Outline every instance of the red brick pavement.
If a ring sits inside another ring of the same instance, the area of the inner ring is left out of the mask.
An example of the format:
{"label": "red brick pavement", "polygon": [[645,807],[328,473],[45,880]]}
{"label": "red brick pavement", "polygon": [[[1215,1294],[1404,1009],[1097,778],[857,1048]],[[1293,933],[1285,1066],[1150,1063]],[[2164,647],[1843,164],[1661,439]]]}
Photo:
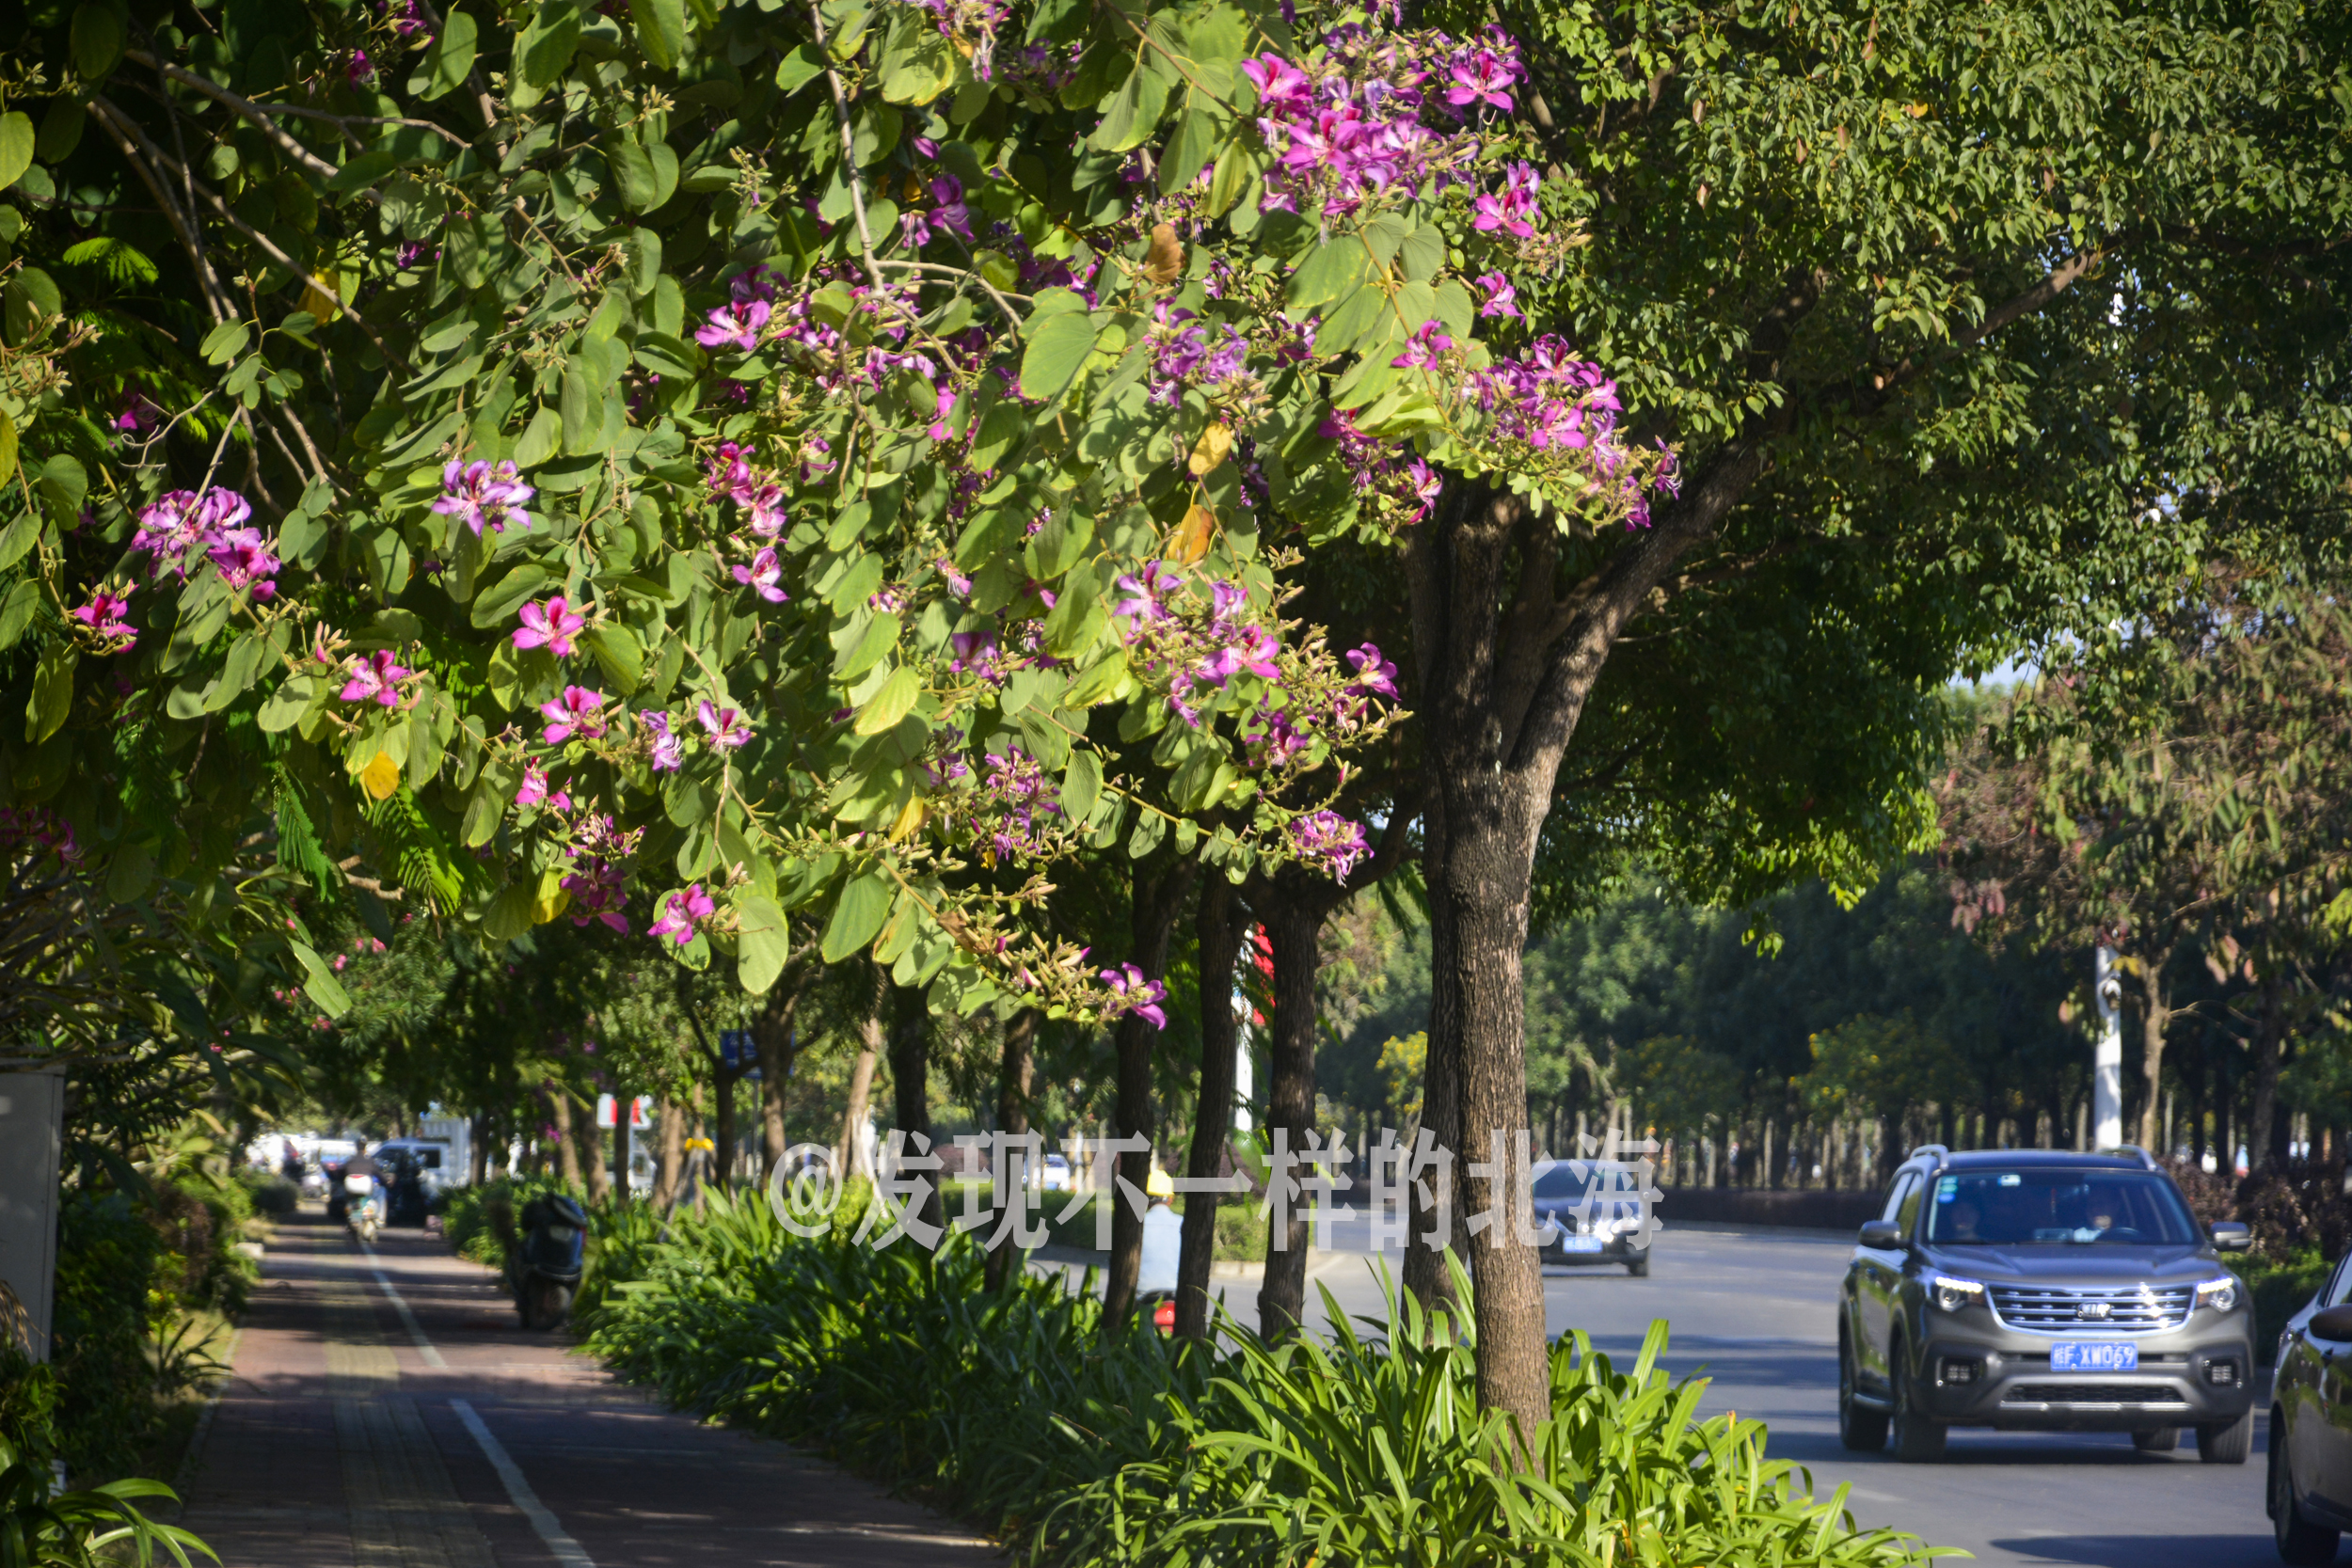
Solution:
{"label": "red brick pavement", "polygon": [[[278,1228],[238,1343],[233,1380],[223,1393],[197,1462],[183,1522],[218,1550],[226,1568],[978,1568],[998,1555],[966,1528],[783,1445],[701,1423],[612,1378],[557,1337],[523,1333],[493,1275],[416,1231],[385,1232],[373,1259],[312,1211]],[[558,1531],[553,1547],[518,1503],[452,1401],[472,1408]],[[376,1278],[378,1269],[413,1316],[413,1334]]]}

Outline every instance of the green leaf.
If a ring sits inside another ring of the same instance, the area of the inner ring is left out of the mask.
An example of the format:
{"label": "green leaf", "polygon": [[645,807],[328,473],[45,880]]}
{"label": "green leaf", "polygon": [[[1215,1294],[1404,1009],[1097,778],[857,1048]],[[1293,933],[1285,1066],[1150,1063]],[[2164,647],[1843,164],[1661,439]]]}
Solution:
{"label": "green leaf", "polygon": [[1173,194],[1188,187],[1216,151],[1217,143],[1225,129],[1224,116],[1207,104],[1196,103],[1185,111],[1160,161],[1158,168],[1159,187],[1164,194]]}
{"label": "green leaf", "polygon": [[1065,311],[1033,324],[1021,365],[1021,389],[1025,397],[1050,403],[1059,398],[1076,378],[1098,341],[1089,316],[1078,311]]}
{"label": "green leaf", "polygon": [[1090,815],[1099,797],[1102,784],[1100,761],[1091,751],[1080,748],[1073,751],[1060,784],[1060,803],[1066,819],[1073,824],[1083,824]]}
{"label": "green leaf", "polygon": [[28,508],[20,512],[5,531],[0,531],[0,571],[11,566],[33,549],[40,535],[41,526],[40,515],[36,510]]}
{"label": "green leaf", "polygon": [[421,66],[429,83],[420,96],[426,101],[436,100],[464,85],[474,65],[478,49],[478,24],[469,13],[453,9],[444,15],[442,29],[427,51]]}
{"label": "green leaf", "polygon": [[877,664],[897,646],[902,628],[901,618],[895,614],[877,614],[868,624],[861,638],[836,664],[835,677],[845,683],[854,680]]}
{"label": "green leaf", "polygon": [[955,80],[957,55],[929,12],[918,7],[899,7],[891,25],[882,55],[882,94],[889,102],[923,105],[936,99]]}
{"label": "green leaf", "polygon": [[299,941],[289,939],[288,945],[290,951],[305,973],[304,990],[328,1018],[340,1018],[350,1010],[351,1001],[329,966],[312,947]]}
{"label": "green leaf", "polygon": [[683,0],[629,0],[630,16],[640,47],[657,68],[667,71],[675,67],[685,47],[686,24]]}
{"label": "green leaf", "polygon": [[561,419],[555,411],[542,405],[536,408],[515,448],[513,459],[520,469],[535,468],[558,451],[563,427]]}
{"label": "green leaf", "polygon": [[884,875],[875,871],[848,883],[839,895],[820,944],[820,958],[828,964],[840,962],[863,951],[879,932],[892,903],[893,884]]}
{"label": "green leaf", "polygon": [[584,639],[603,673],[625,696],[633,694],[643,683],[644,651],[638,638],[629,627],[617,622],[609,622],[588,630]]}
{"label": "green leaf", "polygon": [[633,212],[645,212],[657,203],[660,192],[652,163],[645,150],[632,137],[626,135],[617,135],[605,139],[604,150],[624,206]]}
{"label": "green leaf", "polygon": [[248,630],[242,633],[231,645],[224,662],[222,673],[205,695],[204,707],[207,712],[216,712],[226,707],[248,688],[259,672],[269,650],[265,640],[258,631]]}
{"label": "green leaf", "polygon": [[15,424],[5,409],[0,409],[0,487],[14,478],[18,466],[19,441]]}
{"label": "green leaf", "polygon": [[522,605],[552,579],[547,568],[535,562],[525,562],[516,565],[495,583],[482,590],[474,600],[470,613],[473,626],[485,628],[501,625],[516,613]]}
{"label": "green leaf", "polygon": [[535,103],[546,88],[558,81],[568,67],[581,37],[581,17],[572,0],[543,0],[537,11],[516,40],[513,54],[516,68],[509,97],[516,107],[529,107]]}
{"label": "green leaf", "polygon": [[294,675],[283,682],[262,705],[258,721],[260,726],[265,733],[279,733],[297,725],[314,708],[321,690],[321,683],[317,677],[307,675]]}
{"label": "green leaf", "polygon": [[21,640],[40,603],[40,584],[28,578],[16,583],[0,606],[0,652],[12,647]]}
{"label": "green leaf", "polygon": [[1089,139],[1089,144],[1104,151],[1121,152],[1141,145],[1152,137],[1166,109],[1171,82],[1156,69],[1156,56],[1136,66],[1124,84],[1106,104],[1100,124]]}
{"label": "green leaf", "polygon": [[882,687],[859,712],[852,727],[857,736],[878,735],[895,726],[913,707],[920,693],[920,681],[913,665],[900,665],[893,671]]}
{"label": "green leaf", "polygon": [[70,48],[76,72],[89,84],[102,83],[122,57],[125,37],[125,21],[120,11],[103,2],[77,6],[71,24]]}
{"label": "green leaf", "polygon": [[567,362],[562,375],[560,398],[564,451],[570,455],[584,455],[596,451],[603,427],[603,400],[585,360],[576,356]]}
{"label": "green leaf", "polygon": [[779,62],[774,78],[776,87],[788,96],[821,73],[826,66],[808,43],[796,44]]}
{"label": "green leaf", "polygon": [[739,895],[734,902],[739,917],[738,954],[738,978],[746,992],[763,994],[773,985],[790,954],[787,918],[773,899],[754,891]]}
{"label": "green leaf", "polygon": [[243,354],[250,341],[251,330],[242,320],[227,320],[216,325],[204,336],[199,350],[206,362],[215,366],[226,365]]}
{"label": "green leaf", "polygon": [[1360,242],[1350,235],[1340,235],[1318,246],[1291,277],[1287,302],[1295,309],[1310,309],[1326,303],[1354,290],[1362,278],[1368,258]]}
{"label": "green leaf", "polygon": [[374,187],[400,167],[402,160],[396,151],[377,150],[361,153],[350,160],[326,183],[326,189],[331,194],[342,194]]}
{"label": "green leaf", "polygon": [[25,113],[13,111],[0,117],[0,190],[12,186],[32,165],[37,136],[32,121]]}
{"label": "green leaf", "polygon": [[25,738],[36,746],[56,733],[63,725],[71,711],[79,651],[70,641],[60,638],[44,652],[35,671],[32,689],[26,708]]}
{"label": "green leaf", "polygon": [[36,139],[36,156],[44,162],[58,163],[70,156],[78,146],[87,117],[84,104],[72,96],[61,94],[52,100],[42,119]]}

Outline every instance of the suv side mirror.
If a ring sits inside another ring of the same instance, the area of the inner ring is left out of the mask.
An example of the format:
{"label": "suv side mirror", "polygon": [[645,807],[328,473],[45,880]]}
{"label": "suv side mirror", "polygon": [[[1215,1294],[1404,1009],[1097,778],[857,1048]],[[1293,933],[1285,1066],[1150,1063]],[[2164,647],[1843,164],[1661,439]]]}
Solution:
{"label": "suv side mirror", "polygon": [[2218,1252],[2244,1252],[2250,1249],[2252,1239],[2249,1227],[2243,1222],[2233,1221],[2216,1221],[2210,1227],[2213,1243]]}
{"label": "suv side mirror", "polygon": [[2352,1340],[2352,1306],[2341,1306],[2326,1309],[2313,1315],[2307,1323],[2307,1334],[2312,1338],[2342,1343]]}
{"label": "suv side mirror", "polygon": [[1865,1247],[1885,1250],[1899,1248],[1902,1243],[1901,1227],[1896,1222],[1881,1219],[1866,1222],[1858,1231],[1858,1243]]}

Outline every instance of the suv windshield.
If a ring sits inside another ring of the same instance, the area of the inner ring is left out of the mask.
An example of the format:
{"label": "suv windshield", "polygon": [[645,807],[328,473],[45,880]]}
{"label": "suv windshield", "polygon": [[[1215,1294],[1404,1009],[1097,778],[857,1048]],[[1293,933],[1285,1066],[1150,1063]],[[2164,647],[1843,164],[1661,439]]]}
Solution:
{"label": "suv windshield", "polygon": [[1949,1172],[1937,1176],[1923,1239],[1943,1245],[2034,1243],[2190,1245],[2199,1240],[2196,1225],[2170,1182],[2153,1173],[2122,1170],[2025,1169]]}

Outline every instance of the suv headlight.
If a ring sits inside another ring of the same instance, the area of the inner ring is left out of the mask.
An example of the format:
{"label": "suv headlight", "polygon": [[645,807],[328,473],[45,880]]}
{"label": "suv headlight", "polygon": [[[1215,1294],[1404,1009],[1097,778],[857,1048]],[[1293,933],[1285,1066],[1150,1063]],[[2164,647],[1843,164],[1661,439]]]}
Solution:
{"label": "suv headlight", "polygon": [[1948,1276],[1935,1275],[1929,1283],[1931,1298],[1937,1307],[1947,1311],[1957,1311],[1967,1307],[1981,1304],[1984,1299],[1984,1286],[1979,1282]]}
{"label": "suv headlight", "polygon": [[2236,1305],[2239,1295],[2239,1282],[2233,1275],[2200,1283],[2197,1288],[2195,1305],[2199,1307],[2210,1307],[2216,1310],[2228,1311]]}

